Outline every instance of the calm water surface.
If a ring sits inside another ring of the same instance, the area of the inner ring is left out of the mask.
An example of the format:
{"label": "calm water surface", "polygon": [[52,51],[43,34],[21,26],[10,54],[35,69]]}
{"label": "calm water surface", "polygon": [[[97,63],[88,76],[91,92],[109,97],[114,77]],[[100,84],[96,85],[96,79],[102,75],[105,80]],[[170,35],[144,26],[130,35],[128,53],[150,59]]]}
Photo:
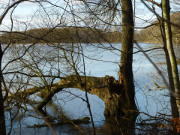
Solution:
{"label": "calm water surface", "polygon": [[[167,114],[171,114],[168,92],[167,90],[160,91],[155,87],[154,82],[158,83],[161,87],[163,84],[156,71],[152,65],[145,57],[141,52],[137,53],[138,49],[135,45],[134,51],[135,53],[133,57],[134,62],[133,63],[134,78],[136,93],[136,101],[138,108],[140,111],[151,115],[156,116],[160,113]],[[120,44],[113,44],[113,46],[119,50],[114,50],[111,48],[104,48],[108,46],[107,44],[103,44],[102,48],[97,48],[98,44],[95,44],[95,46],[83,45],[83,52],[85,56],[85,61],[86,75],[91,76],[103,77],[106,75],[113,76],[118,80],[118,76],[117,74],[119,69],[120,55]],[[85,93],[76,89],[71,88],[67,89],[64,89],[64,91],[59,93],[55,96],[53,100],[59,102],[65,115],[70,118],[75,119],[84,117],[89,116],[89,112],[86,103],[76,96],[77,95],[80,97],[85,98]],[[45,127],[39,129],[35,128],[27,128],[34,124],[43,123],[43,120],[34,118],[29,116],[25,117],[21,118],[21,120],[14,120],[13,125],[12,134],[20,134],[20,125],[22,134],[31,135],[51,135],[52,133],[49,128]],[[89,93],[89,98],[97,131],[100,134],[104,134],[103,126],[105,119],[103,114],[105,106],[103,101],[95,95],[90,95]],[[61,57],[62,52],[50,47],[40,45],[37,47],[41,49],[41,54],[45,53],[43,57],[51,57],[55,61],[57,58],[57,52]],[[68,125],[64,125],[60,127],[54,127],[55,131],[59,134],[63,135],[70,134],[79,134],[79,130],[77,130],[74,126]],[[44,73],[49,72],[52,65],[53,65],[54,69],[53,73],[55,74],[58,73],[57,68],[63,69],[64,73],[66,73],[66,67],[62,64],[58,65],[57,63],[49,63],[44,64],[40,64],[40,68],[43,69]],[[146,53],[157,63],[161,63],[165,62],[165,58],[164,54],[162,50],[156,50]],[[145,50],[156,46],[153,44],[148,44],[142,43],[140,44]],[[87,132],[91,132],[92,129],[90,124],[80,125],[83,128],[85,128]],[[57,116],[57,112],[50,108],[49,107],[48,112],[52,115]],[[167,73],[166,67],[163,65],[159,65],[160,69],[165,73]],[[79,63],[79,69],[83,72],[83,64],[81,60]],[[146,115],[141,114],[137,120],[141,120],[146,118]],[[10,127],[10,124],[8,120],[8,114],[6,123],[7,127]],[[180,48],[176,48],[177,52],[180,52]],[[38,53],[35,53],[35,56],[38,56]],[[7,56],[6,59],[10,59],[6,53]],[[4,66],[5,64],[7,60],[4,60]],[[27,60],[30,56],[26,56]],[[57,82],[58,78],[54,81]],[[11,65],[11,70],[13,70]],[[67,73],[70,74],[71,72]],[[74,95],[70,94],[73,93]]]}

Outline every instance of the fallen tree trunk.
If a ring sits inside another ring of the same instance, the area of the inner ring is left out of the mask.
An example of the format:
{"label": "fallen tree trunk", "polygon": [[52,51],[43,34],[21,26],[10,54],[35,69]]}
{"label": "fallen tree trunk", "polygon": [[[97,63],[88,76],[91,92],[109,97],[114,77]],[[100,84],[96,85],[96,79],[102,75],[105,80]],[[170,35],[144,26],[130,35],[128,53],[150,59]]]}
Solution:
{"label": "fallen tree trunk", "polygon": [[48,102],[50,102],[55,94],[61,91],[65,88],[76,88],[83,91],[87,91],[88,93],[96,95],[103,100],[105,104],[105,108],[104,113],[106,120],[108,120],[112,121],[116,120],[116,121],[122,117],[129,115],[129,111],[130,112],[134,110],[129,110],[129,107],[127,110],[126,103],[127,94],[123,89],[123,85],[118,82],[114,77],[110,76],[101,77],[81,76],[70,75],[61,79],[58,83],[44,87],[36,87],[29,89],[26,90],[22,92],[16,93],[16,96],[21,97],[24,99],[33,94],[38,94],[43,100],[36,106],[38,110],[46,116],[48,116],[47,115],[43,109],[43,107],[47,105]]}
{"label": "fallen tree trunk", "polygon": [[[117,108],[118,110],[120,109],[119,102],[120,95],[122,91],[121,86],[115,79],[115,78],[110,76],[100,77],[80,76],[80,78],[74,75],[70,75],[70,76],[65,77],[62,79],[57,83],[44,87],[36,87],[25,90],[26,91],[16,93],[15,95],[19,97],[24,99],[31,95],[38,93],[40,94],[37,94],[41,97],[43,97],[43,101],[42,101],[37,105],[37,109],[43,113],[45,115],[46,115],[42,108],[50,101],[51,101],[53,96],[57,93],[61,91],[65,88],[75,88],[79,89],[83,91],[87,91],[88,93],[97,95],[100,98],[104,101],[105,105],[105,109],[104,113],[106,118],[106,116],[108,117],[117,115]],[[10,94],[9,99],[11,96]]]}

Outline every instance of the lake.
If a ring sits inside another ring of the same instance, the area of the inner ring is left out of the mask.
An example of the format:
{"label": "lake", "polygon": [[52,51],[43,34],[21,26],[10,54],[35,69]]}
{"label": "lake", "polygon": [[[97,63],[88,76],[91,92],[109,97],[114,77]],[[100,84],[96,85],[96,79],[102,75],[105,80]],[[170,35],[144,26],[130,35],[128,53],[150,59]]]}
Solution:
{"label": "lake", "polygon": [[[85,72],[87,76],[105,77],[105,75],[114,76],[117,80],[120,60],[120,43],[110,45],[106,43],[101,44],[83,44],[80,46],[70,44],[68,45],[62,44],[62,48],[57,45],[39,45],[33,46],[27,51],[26,49],[31,45],[22,46],[24,45],[17,45],[9,48],[3,60],[3,67],[12,59],[20,56],[26,51],[26,55],[22,56],[22,60],[8,65],[4,71],[4,72],[17,71],[32,73],[32,70],[22,67],[22,62],[26,62],[23,66],[28,67],[36,68],[33,72],[42,73],[46,75],[56,75],[65,76],[73,74],[72,67],[68,66],[67,59],[72,65],[74,60],[77,70],[82,76],[84,73],[84,64],[85,66]],[[146,114],[153,116],[157,116],[161,114],[165,114],[170,115],[171,113],[168,91],[165,89],[161,90],[156,88],[155,83],[161,86],[164,86],[163,82],[152,65],[142,53],[137,51],[139,50],[135,44],[134,46],[133,67],[136,96],[136,101],[139,111],[142,112],[137,118],[137,122],[141,121],[149,117]],[[85,92],[73,88],[69,88],[57,93],[52,100],[61,105],[63,113],[69,118],[74,119],[82,118],[90,115],[86,104],[81,98],[85,98]],[[52,133],[50,129],[46,127],[40,128],[30,128],[28,127],[39,123],[43,123],[43,119],[37,119],[26,114],[25,117],[18,118],[13,121],[13,125],[12,134],[20,134],[20,127],[22,134],[30,135],[51,135]],[[103,116],[105,106],[103,101],[95,95],[88,94],[94,120],[99,134],[104,134],[103,126],[105,121],[104,114]],[[5,75],[6,80],[18,80],[17,78],[24,78],[20,81],[26,83],[28,82],[29,86],[25,87],[31,87],[30,85],[35,85],[39,86],[43,85],[42,79],[27,77],[20,75],[15,79],[13,75]],[[64,135],[69,134],[77,134],[81,133],[73,125],[64,125],[59,127],[53,127],[58,134]],[[161,63],[165,62],[165,57],[162,49],[160,50],[154,50],[147,53],[152,60],[156,63]],[[140,43],[140,46],[145,50],[158,46],[156,44]],[[86,130],[88,135],[91,131],[91,124],[83,124],[79,125]],[[48,106],[47,111],[52,115],[57,116],[57,110]],[[159,64],[159,68],[167,75],[167,71],[165,65]],[[58,82],[59,79],[46,78],[47,83]],[[7,132],[10,127],[9,116],[7,113],[6,118]],[[180,48],[176,47],[176,51],[179,57]],[[20,87],[19,83],[11,87]],[[36,115],[34,112],[28,111],[31,115]],[[41,99],[35,95],[36,101]],[[72,53],[73,50],[77,53]],[[81,53],[78,53],[80,49]],[[64,57],[66,55],[66,60]]]}

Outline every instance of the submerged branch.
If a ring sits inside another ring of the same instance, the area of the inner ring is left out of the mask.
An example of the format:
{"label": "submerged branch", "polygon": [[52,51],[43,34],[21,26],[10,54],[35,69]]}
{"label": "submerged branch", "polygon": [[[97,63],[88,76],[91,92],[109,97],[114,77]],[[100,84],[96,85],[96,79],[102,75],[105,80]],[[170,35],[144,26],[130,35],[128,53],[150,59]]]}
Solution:
{"label": "submerged branch", "polygon": [[[90,118],[89,117],[85,117],[81,119],[69,120],[68,119],[60,122],[51,122],[50,124],[53,126],[59,126],[67,124],[74,124],[72,125],[77,124],[89,124],[90,120],[89,122]],[[47,125],[45,124],[37,124],[39,125],[34,124],[33,126],[28,126],[31,127],[37,127],[38,128],[43,127],[47,127]]]}

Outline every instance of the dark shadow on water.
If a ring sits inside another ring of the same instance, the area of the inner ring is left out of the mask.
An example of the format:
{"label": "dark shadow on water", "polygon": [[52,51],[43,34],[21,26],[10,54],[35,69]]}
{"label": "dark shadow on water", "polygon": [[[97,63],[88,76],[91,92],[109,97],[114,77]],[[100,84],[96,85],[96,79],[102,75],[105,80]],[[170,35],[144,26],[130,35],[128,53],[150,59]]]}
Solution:
{"label": "dark shadow on water", "polygon": [[[133,135],[133,133],[134,129],[130,129],[129,127],[125,128],[126,127],[121,127],[118,125],[107,123],[106,123],[102,126],[97,126],[96,129],[96,134],[99,135],[122,135],[120,134],[129,135]],[[62,125],[64,126],[53,127],[57,134],[58,135],[81,135],[82,133],[81,131],[74,126],[72,125]],[[21,135],[53,135],[52,131],[47,127],[42,127],[40,128],[22,128],[21,131]],[[87,125],[83,124],[78,126],[84,131],[84,134],[89,135],[93,135],[93,130],[91,125]],[[20,130],[18,129],[13,129],[11,133],[11,135],[20,135]]]}
{"label": "dark shadow on water", "polygon": [[[158,128],[157,123],[149,124],[143,124],[139,125],[127,122],[128,121],[123,121],[118,124],[115,121],[114,123],[106,122],[102,125],[98,125],[101,123],[101,124],[104,122],[100,122],[97,126],[96,124],[96,135],[138,135],[178,135],[178,133],[174,131],[172,131],[167,128]],[[57,134],[58,135],[81,135],[83,131],[85,135],[93,135],[93,130],[91,124],[82,124],[78,125],[81,129],[82,131],[81,131],[76,127],[73,125],[68,124],[66,125],[65,125],[53,127]],[[52,131],[47,127],[35,128],[28,128],[25,127],[21,128],[21,135],[53,135]],[[11,135],[20,135],[20,130],[16,128],[14,128],[11,133]]]}

